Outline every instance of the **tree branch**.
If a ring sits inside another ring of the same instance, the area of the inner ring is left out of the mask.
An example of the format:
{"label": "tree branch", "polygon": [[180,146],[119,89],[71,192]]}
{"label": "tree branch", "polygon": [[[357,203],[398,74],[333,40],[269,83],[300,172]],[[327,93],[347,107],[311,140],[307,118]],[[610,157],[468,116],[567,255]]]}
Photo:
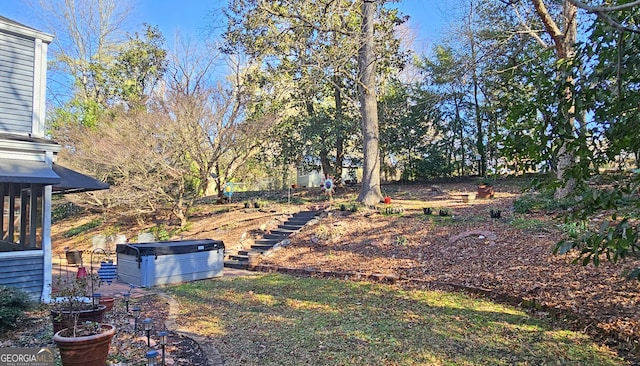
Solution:
{"label": "tree branch", "polygon": [[630,9],[636,6],[640,6],[640,0],[633,1],[629,3],[621,5],[611,6],[590,6],[578,0],[567,0],[575,6],[585,10],[589,12],[596,13],[607,13],[624,10]]}
{"label": "tree branch", "polygon": [[594,14],[598,17],[617,30],[630,32],[640,34],[640,29],[630,27],[625,25],[614,18],[609,14],[618,11],[627,10],[640,5],[640,0],[636,0],[626,4],[611,6],[590,6],[579,0],[567,0],[573,5],[586,11]]}

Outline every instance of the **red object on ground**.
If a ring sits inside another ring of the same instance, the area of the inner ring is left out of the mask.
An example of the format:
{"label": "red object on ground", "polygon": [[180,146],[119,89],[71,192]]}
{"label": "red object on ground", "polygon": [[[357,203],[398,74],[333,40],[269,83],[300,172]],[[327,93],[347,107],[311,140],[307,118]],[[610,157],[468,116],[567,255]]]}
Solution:
{"label": "red object on ground", "polygon": [[391,202],[391,198],[387,196],[388,197],[384,197],[384,203],[386,204],[390,204]]}
{"label": "red object on ground", "polygon": [[76,278],[78,279],[86,277],[88,275],[85,267],[79,267],[77,273]]}

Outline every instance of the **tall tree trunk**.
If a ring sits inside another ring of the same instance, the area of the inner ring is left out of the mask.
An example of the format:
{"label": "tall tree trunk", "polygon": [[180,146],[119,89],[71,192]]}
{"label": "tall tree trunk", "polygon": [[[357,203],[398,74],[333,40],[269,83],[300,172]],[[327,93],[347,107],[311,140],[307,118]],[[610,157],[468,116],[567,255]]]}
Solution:
{"label": "tall tree trunk", "polygon": [[486,148],[484,142],[484,133],[481,112],[481,108],[479,102],[479,81],[477,69],[478,69],[478,58],[475,40],[475,33],[473,26],[474,14],[475,10],[473,1],[470,1],[469,6],[469,10],[467,30],[467,34],[471,55],[471,65],[474,104],[476,128],[476,146],[478,157],[478,172],[479,176],[486,176],[487,159]]}
{"label": "tall tree trunk", "polygon": [[[558,61],[568,60],[574,56],[574,46],[577,40],[577,7],[568,0],[563,0],[563,29],[561,29],[551,16],[542,0],[531,0],[535,8],[536,12],[543,22],[546,32],[553,38],[555,53]],[[556,122],[558,124],[557,129],[561,131],[572,131],[560,137],[560,146],[558,150],[556,169],[555,174],[557,179],[565,183],[556,189],[554,196],[558,200],[566,197],[574,190],[576,182],[574,178],[566,177],[565,175],[567,171],[574,163],[574,154],[569,148],[569,143],[572,138],[576,120],[574,116],[575,110],[574,97],[570,86],[566,86],[564,94],[564,97],[569,105],[564,116],[560,115],[560,120]],[[566,79],[557,81],[565,83],[571,86],[574,82],[572,75],[559,75],[560,78]],[[562,124],[566,125],[561,127]]]}
{"label": "tall tree trunk", "polygon": [[461,176],[464,176],[465,151],[464,134],[464,129],[462,119],[460,113],[460,109],[459,102],[457,98],[454,93],[454,100],[456,117],[456,127],[460,130],[458,130],[460,142],[460,152],[461,158],[460,162],[458,166],[458,171]]}
{"label": "tall tree trunk", "polygon": [[330,162],[328,156],[328,151],[329,150],[324,147],[319,151],[320,156],[319,156],[321,164],[322,171],[324,176],[329,176],[333,175],[333,173]]}
{"label": "tall tree trunk", "polygon": [[376,5],[374,0],[364,0],[362,4],[363,19],[362,24],[362,45],[359,51],[358,61],[359,71],[359,89],[360,109],[362,117],[363,147],[364,160],[363,165],[363,179],[358,201],[366,205],[373,206],[382,199],[380,184],[380,162],[379,133],[375,76],[374,31],[374,14]]}
{"label": "tall tree trunk", "polygon": [[335,110],[335,116],[336,122],[339,127],[337,131],[336,142],[336,155],[335,172],[337,181],[342,183],[343,168],[344,162],[344,132],[342,128],[343,124],[343,108],[340,79],[334,75],[334,88]]}

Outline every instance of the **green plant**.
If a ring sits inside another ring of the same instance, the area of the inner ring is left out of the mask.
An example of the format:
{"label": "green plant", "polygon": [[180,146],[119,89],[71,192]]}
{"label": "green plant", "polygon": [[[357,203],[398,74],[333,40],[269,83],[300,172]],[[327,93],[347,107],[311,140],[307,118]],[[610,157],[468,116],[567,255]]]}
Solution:
{"label": "green plant", "polygon": [[584,235],[589,229],[587,221],[579,221],[577,222],[570,222],[564,223],[559,226],[560,230],[566,235],[570,237],[576,237],[580,235]]}
{"label": "green plant", "polygon": [[525,194],[515,200],[513,205],[515,213],[532,213],[542,211],[553,212],[566,209],[573,206],[576,203],[568,199],[558,200],[554,199],[552,192],[545,193],[533,194]]}
{"label": "green plant", "polygon": [[395,245],[398,246],[405,246],[407,242],[407,238],[404,236],[397,236],[395,239]]}
{"label": "green plant", "polygon": [[22,290],[5,286],[0,286],[0,329],[5,330],[16,326],[18,320],[24,316],[24,312],[32,307],[33,304],[30,299],[27,293]]}
{"label": "green plant", "polygon": [[70,202],[65,202],[67,203],[62,203],[52,206],[52,224],[59,221],[70,217],[78,213],[82,212],[83,208],[80,206],[74,205]]}
{"label": "green plant", "polygon": [[88,222],[86,223],[74,228],[68,230],[62,235],[67,238],[75,236],[90,230],[101,225],[103,220],[99,219],[95,219]]}
{"label": "green plant", "polygon": [[153,227],[149,229],[149,233],[150,231],[155,237],[159,241],[167,241],[171,239],[171,237],[179,230],[173,230],[167,229],[167,228],[164,224],[160,224],[158,225]]}
{"label": "green plant", "polygon": [[532,219],[524,217],[516,217],[510,222],[511,226],[518,229],[525,230],[533,230],[537,231],[544,230],[546,225],[545,222],[538,219]]}
{"label": "green plant", "polygon": [[484,177],[479,181],[479,185],[489,186],[493,186],[493,179],[491,179],[488,177]]}
{"label": "green plant", "polygon": [[389,216],[400,215],[404,214],[404,208],[401,206],[395,206],[385,205],[384,207],[380,207],[380,212],[382,215]]}
{"label": "green plant", "polygon": [[[99,304],[99,299],[93,295],[101,282],[98,275],[93,273],[78,277],[76,276],[66,279],[57,276],[54,287],[55,289],[55,296],[52,301],[51,308],[51,312],[54,323],[54,332],[67,328],[71,329],[71,334],[75,337],[81,326],[80,322],[89,320],[93,321],[97,317],[102,321],[102,314],[106,307]],[[81,331],[86,333],[86,329]]]}

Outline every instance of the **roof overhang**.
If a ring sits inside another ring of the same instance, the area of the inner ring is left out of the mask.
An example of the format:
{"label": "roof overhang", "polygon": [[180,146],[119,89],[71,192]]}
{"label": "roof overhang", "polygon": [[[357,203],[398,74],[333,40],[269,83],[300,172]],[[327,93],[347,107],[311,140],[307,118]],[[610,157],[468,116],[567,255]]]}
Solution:
{"label": "roof overhang", "polygon": [[94,178],[54,163],[51,168],[45,162],[39,161],[8,159],[0,159],[0,183],[38,184],[47,185],[52,185],[53,193],[58,194],[74,193],[91,191],[109,189],[109,184],[100,181]]}
{"label": "roof overhang", "polygon": [[94,178],[54,163],[53,166],[53,170],[60,178],[60,182],[53,185],[53,193],[57,194],[74,193],[109,189],[110,185]]}
{"label": "roof overhang", "polygon": [[35,184],[52,185],[60,182],[60,176],[55,173],[52,168],[48,166],[45,162],[39,161],[20,160],[12,159],[0,159],[0,183],[16,183]]}

